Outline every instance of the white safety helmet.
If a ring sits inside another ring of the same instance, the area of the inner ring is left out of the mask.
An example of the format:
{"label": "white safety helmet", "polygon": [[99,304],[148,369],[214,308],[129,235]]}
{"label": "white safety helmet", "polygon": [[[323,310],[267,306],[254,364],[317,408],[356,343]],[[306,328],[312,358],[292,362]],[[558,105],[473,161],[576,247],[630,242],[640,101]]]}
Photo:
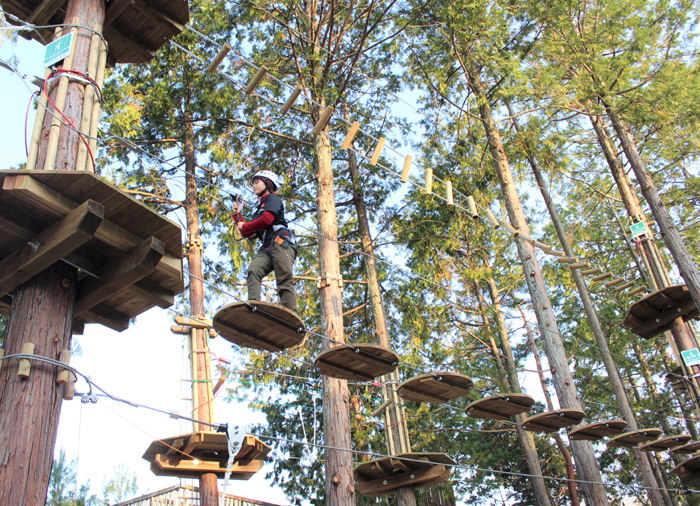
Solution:
{"label": "white safety helmet", "polygon": [[267,179],[273,183],[274,189],[272,190],[277,190],[281,185],[281,181],[278,175],[273,172],[269,170],[262,170],[257,172],[252,176],[251,181],[252,181],[256,178],[263,178]]}

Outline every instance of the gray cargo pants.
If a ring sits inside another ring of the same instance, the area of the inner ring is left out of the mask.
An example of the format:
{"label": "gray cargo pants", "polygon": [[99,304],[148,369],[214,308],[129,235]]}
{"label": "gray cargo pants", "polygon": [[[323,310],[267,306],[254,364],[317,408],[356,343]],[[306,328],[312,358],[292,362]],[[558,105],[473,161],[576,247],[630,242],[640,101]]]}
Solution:
{"label": "gray cargo pants", "polygon": [[261,280],[274,270],[276,279],[276,285],[281,305],[297,313],[296,293],[293,282],[293,266],[296,256],[296,249],[290,246],[285,247],[273,241],[268,251],[258,251],[248,267],[247,278],[248,300],[261,300]]}

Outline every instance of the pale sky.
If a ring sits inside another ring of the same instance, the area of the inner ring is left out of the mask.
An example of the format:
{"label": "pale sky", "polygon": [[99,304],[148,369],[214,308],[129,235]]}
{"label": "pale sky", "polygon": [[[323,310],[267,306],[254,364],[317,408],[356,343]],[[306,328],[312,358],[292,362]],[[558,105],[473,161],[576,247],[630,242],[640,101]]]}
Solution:
{"label": "pale sky", "polygon": [[[189,415],[190,408],[182,398],[190,396],[190,383],[181,381],[189,377],[188,353],[182,337],[169,332],[175,313],[155,308],[140,316],[126,332],[118,333],[97,325],[87,325],[85,335],[78,337],[83,357],[74,357],[72,365],[109,393],[123,399],[166,411]],[[142,455],[153,440],[192,432],[192,423],[172,419],[167,415],[117,402],[100,397],[97,404],[84,404],[77,398],[63,402],[56,446],[56,454],[62,447],[70,459],[78,459],[78,480],[81,484],[89,479],[94,494],[101,495],[103,481],[121,464],[136,473],[141,495],[177,484],[177,479],[154,476]],[[28,90],[22,79],[4,68],[0,68],[0,109],[4,112],[0,127],[0,169],[5,170],[26,160],[25,147],[25,117],[31,94],[36,88],[31,84]],[[4,39],[0,44],[0,58],[8,63],[13,56],[19,57],[18,68],[24,74],[43,77],[44,46],[20,38],[15,46]],[[283,493],[278,489],[273,489],[263,477],[269,469],[269,464],[248,481],[232,481],[226,492],[248,498],[286,504]],[[244,423],[248,425],[263,422],[261,415],[251,414],[244,405],[223,402],[224,390],[215,401],[215,419],[217,423]],[[221,338],[212,340],[212,352],[229,361],[233,356],[230,344]],[[27,127],[27,136],[31,136],[34,112],[32,107]],[[86,383],[81,380],[76,386],[77,391],[86,392]],[[214,368],[214,381],[218,380],[218,370]],[[220,492],[223,484],[222,479],[219,483]]]}

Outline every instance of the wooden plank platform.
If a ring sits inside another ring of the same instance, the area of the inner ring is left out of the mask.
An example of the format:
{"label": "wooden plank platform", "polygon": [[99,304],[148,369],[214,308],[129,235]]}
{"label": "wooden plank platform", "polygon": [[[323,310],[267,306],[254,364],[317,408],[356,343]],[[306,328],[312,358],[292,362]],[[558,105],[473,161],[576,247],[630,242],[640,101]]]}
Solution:
{"label": "wooden plank platform", "polygon": [[666,437],[658,439],[646,444],[642,445],[641,450],[646,452],[657,451],[655,452],[665,451],[682,446],[692,439],[691,435],[685,434],[682,435]]}
{"label": "wooden plank platform", "polygon": [[633,447],[640,443],[645,443],[658,438],[662,434],[662,430],[657,428],[650,429],[645,429],[627,432],[614,437],[607,441],[608,446],[619,447],[623,446],[626,447]]}
{"label": "wooden plank platform", "polygon": [[535,415],[525,420],[522,425],[523,430],[538,432],[556,432],[562,428],[571,426],[579,423],[586,416],[583,411],[571,409],[560,409],[546,412]]}
{"label": "wooden plank platform", "polygon": [[[227,437],[224,433],[200,431],[153,441],[142,457],[151,463],[151,469],[157,476],[172,476],[184,478],[197,478],[203,473],[215,473],[220,478],[224,478],[229,455]],[[270,452],[270,447],[254,436],[247,435],[240,450],[234,460],[231,479],[247,480],[263,466],[263,459]]]}
{"label": "wooden plank platform", "polygon": [[534,405],[535,401],[531,396],[525,394],[511,393],[506,393],[487,397],[473,402],[467,406],[465,411],[468,416],[481,419],[504,420],[521,413],[526,412]]}
{"label": "wooden plank platform", "polygon": [[446,455],[441,453],[404,453],[393,456],[364,462],[356,466],[354,471],[356,491],[374,497],[390,493],[399,488],[406,487],[423,487],[448,481],[451,475],[452,467],[457,464]]}
{"label": "wooden plank platform", "polygon": [[699,314],[686,285],[673,285],[652,293],[632,304],[623,322],[634,333],[644,338],[652,338],[670,329],[670,323],[677,318],[681,318],[685,321],[698,318]]}
{"label": "wooden plank platform", "polygon": [[[128,328],[129,320],[155,306],[166,308],[173,304],[175,295],[183,291],[181,228],[98,176],[84,171],[10,171],[0,171],[0,226],[4,232],[0,238],[0,298],[8,295],[19,285],[57,261],[64,261],[79,269],[79,281],[74,318],[78,323],[98,323],[119,331]],[[0,304],[0,312],[6,315],[8,311],[4,304]],[[92,231],[90,223],[98,225]]]}
{"label": "wooden plank platform", "polygon": [[297,314],[281,305],[261,301],[233,302],[218,309],[211,323],[218,334],[234,344],[250,348],[275,352],[297,345],[302,341],[305,335],[305,330],[303,322]]}
{"label": "wooden plank platform", "polygon": [[[103,34],[109,45],[108,61],[112,66],[117,63],[144,63],[151,60],[155,52],[171,38],[179,34],[189,21],[189,0],[112,0],[107,3]],[[2,5],[4,11],[35,25],[59,25],[72,22],[64,19],[67,0],[3,0]],[[51,42],[54,28],[40,28],[33,32],[19,32],[23,37],[36,40],[43,44]]]}
{"label": "wooden plank platform", "polygon": [[673,448],[669,453],[676,454],[692,454],[700,451],[700,442],[695,441],[686,444],[679,447]]}
{"label": "wooden plank platform", "polygon": [[596,422],[585,425],[572,430],[569,433],[569,439],[576,440],[601,440],[603,437],[616,435],[622,433],[627,426],[627,422],[623,420],[605,420],[607,421]]}
{"label": "wooden plank platform", "polygon": [[395,370],[398,364],[398,356],[390,350],[377,345],[365,344],[334,346],[318,355],[314,362],[315,367],[324,375],[340,379],[362,381],[369,381]]}
{"label": "wooden plank platform", "polygon": [[466,376],[458,373],[450,372],[441,372],[439,373],[418,375],[403,382],[397,388],[398,395],[404,399],[417,402],[429,402],[437,404],[444,403],[467,394],[471,389],[473,385],[473,381]]}
{"label": "wooden plank platform", "polygon": [[696,455],[674,467],[671,472],[680,476],[682,484],[686,487],[694,487],[692,488],[700,487],[700,455]]}

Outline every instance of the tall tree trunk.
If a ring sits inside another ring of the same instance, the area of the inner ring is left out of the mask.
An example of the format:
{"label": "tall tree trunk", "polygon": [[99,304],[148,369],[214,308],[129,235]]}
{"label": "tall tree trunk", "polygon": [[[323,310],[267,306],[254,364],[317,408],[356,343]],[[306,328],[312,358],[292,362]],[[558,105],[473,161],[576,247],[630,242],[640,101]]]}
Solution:
{"label": "tall tree trunk", "polygon": [[[496,326],[500,340],[500,352],[497,347],[493,358],[498,362],[499,368],[503,375],[503,383],[507,385],[510,392],[521,393],[516,367],[500,300],[499,291],[493,278],[488,278],[487,287],[494,310],[494,317],[496,321]],[[537,504],[541,506],[551,506],[550,495],[547,489],[545,481],[542,476],[542,472],[533,433],[522,429],[522,423],[526,418],[526,414],[517,414],[516,419],[516,430],[529,470]],[[482,293],[478,284],[475,288],[478,296],[480,305],[484,306]],[[505,368],[501,361],[501,354],[505,362]]]}
{"label": "tall tree trunk", "polygon": [[[583,276],[578,269],[571,269],[571,273],[575,283],[588,320],[603,362],[619,409],[624,419],[632,430],[638,430],[635,415],[631,407],[622,378],[616,363],[610,351],[607,337],[604,332],[591,298]],[[566,255],[571,258],[575,256],[568,241],[566,232],[558,212],[552,201],[547,184],[532,153],[529,143],[525,139],[524,144],[524,150],[557,234],[561,246]],[[634,452],[644,483],[648,488],[648,495],[652,506],[672,506],[670,496],[659,491],[659,486],[654,475],[647,455],[636,448]],[[520,130],[515,115],[511,106],[507,104],[515,129]]]}
{"label": "tall tree trunk", "polygon": [[[349,393],[347,381],[323,376],[323,410],[326,471],[326,503],[330,506],[349,506],[355,504],[355,495],[352,456],[350,452],[352,445],[350,428]],[[338,228],[336,215],[331,152],[329,138],[324,133],[314,136],[314,163],[317,181],[318,235],[320,270],[321,279],[339,280],[340,274],[339,249],[337,239]],[[344,343],[345,339],[343,323],[342,292],[337,282],[332,282],[320,288],[321,333],[330,339],[323,339],[323,350],[333,347],[331,340]]]}
{"label": "tall tree trunk", "polygon": [[637,149],[636,143],[627,124],[605,99],[601,97],[626,156],[634,172],[643,194],[651,210],[657,224],[687,286],[696,305],[700,311],[700,272],[692,259],[672,218],[667,208],[663,202],[653,182],[651,175]]}
{"label": "tall tree trunk", "polygon": [[[354,151],[348,149],[349,164],[353,188],[354,203],[358,219],[358,228],[364,254],[363,261],[365,268],[371,309],[377,342],[380,346],[390,349],[391,345],[381,293],[368,218],[357,161]],[[382,388],[383,402],[391,402],[384,412],[386,440],[389,455],[411,452],[404,406],[398,396],[396,388],[399,377],[397,370],[380,378],[385,386],[388,382],[392,387]],[[396,491],[397,504],[405,506],[416,506],[416,497],[412,487],[403,487]]]}
{"label": "tall tree trunk", "polygon": [[[536,316],[541,329],[546,352],[551,368],[554,385],[561,405],[565,408],[582,410],[552,307],[533,245],[521,239],[515,241]],[[493,118],[490,106],[478,72],[474,68],[472,63],[462,61],[469,87],[474,94],[479,105],[480,117],[488,142],[489,147],[500,182],[511,225],[517,230],[528,235],[529,230],[496,124]],[[579,476],[583,479],[582,487],[587,503],[604,506],[609,504],[599,467],[590,441],[572,441],[571,445]]]}
{"label": "tall tree trunk", "polygon": [[[184,145],[184,154],[186,174],[186,193],[185,206],[187,225],[187,257],[190,276],[189,285],[190,311],[192,316],[201,318],[205,317],[202,259],[202,245],[198,207],[198,188],[196,176],[196,152],[192,117],[186,105],[184,122],[185,126]],[[208,423],[214,423],[213,398],[211,375],[210,357],[206,331],[202,329],[190,328],[189,348],[192,371],[192,381],[193,418]],[[200,506],[217,506],[219,501],[217,476],[213,473],[200,474]],[[195,423],[193,428],[197,431],[212,431],[211,426]]]}
{"label": "tall tree trunk", "polygon": [[[541,357],[528,320],[521,306],[518,306],[522,319],[524,323],[529,345],[535,360],[538,375],[548,410],[553,410],[554,408],[551,396],[549,392],[542,364]],[[559,433],[555,433],[554,436],[557,446],[564,459],[567,473],[567,488],[568,488],[572,506],[579,506],[578,492],[576,486],[576,478],[571,455],[563,439]]]}
{"label": "tall tree trunk", "polygon": [[[65,386],[56,384],[57,367],[32,361],[32,371],[27,379],[20,378],[15,367],[6,362],[0,373],[0,503],[6,505],[38,506],[45,504],[62,401]],[[4,343],[7,354],[21,353],[25,344],[34,343],[36,355],[58,360],[62,349],[70,350],[77,277],[76,268],[58,262],[19,287],[14,291]],[[102,27],[105,14],[105,0],[68,0],[65,23],[70,24],[77,17],[81,25]],[[77,154],[77,135],[65,127],[61,127],[61,135],[56,153],[56,169],[73,170]],[[92,31],[79,29],[73,54],[72,70],[86,73]],[[64,112],[74,124],[78,124],[82,113],[82,87],[77,83],[71,83],[68,89]],[[35,167],[42,168],[47,151],[49,128],[44,126],[38,146],[43,160]]]}
{"label": "tall tree trunk", "polygon": [[[591,122],[605,156],[624,205],[629,215],[633,220],[646,222],[637,194],[633,190],[632,185],[613,147],[612,140],[601,117],[590,115]],[[670,332],[673,339],[667,339],[686,377],[690,377],[691,395],[695,404],[695,409],[700,415],[700,389],[696,380],[693,376],[692,369],[687,367],[680,356],[679,351],[698,347],[697,339],[691,334],[682,318],[678,318],[670,323]],[[661,260],[660,253],[652,237],[643,236],[640,242],[641,249],[640,253],[643,257],[644,263],[649,266],[653,287],[658,290],[670,285],[670,278]],[[636,145],[629,134],[627,140],[628,148],[624,147],[626,143],[622,141],[626,154],[629,147],[632,154],[627,155],[632,165],[632,158],[643,164],[636,150]],[[627,131],[622,122],[621,126],[615,126],[616,132],[621,127],[623,134]],[[642,164],[641,173],[648,175],[646,169]]]}

